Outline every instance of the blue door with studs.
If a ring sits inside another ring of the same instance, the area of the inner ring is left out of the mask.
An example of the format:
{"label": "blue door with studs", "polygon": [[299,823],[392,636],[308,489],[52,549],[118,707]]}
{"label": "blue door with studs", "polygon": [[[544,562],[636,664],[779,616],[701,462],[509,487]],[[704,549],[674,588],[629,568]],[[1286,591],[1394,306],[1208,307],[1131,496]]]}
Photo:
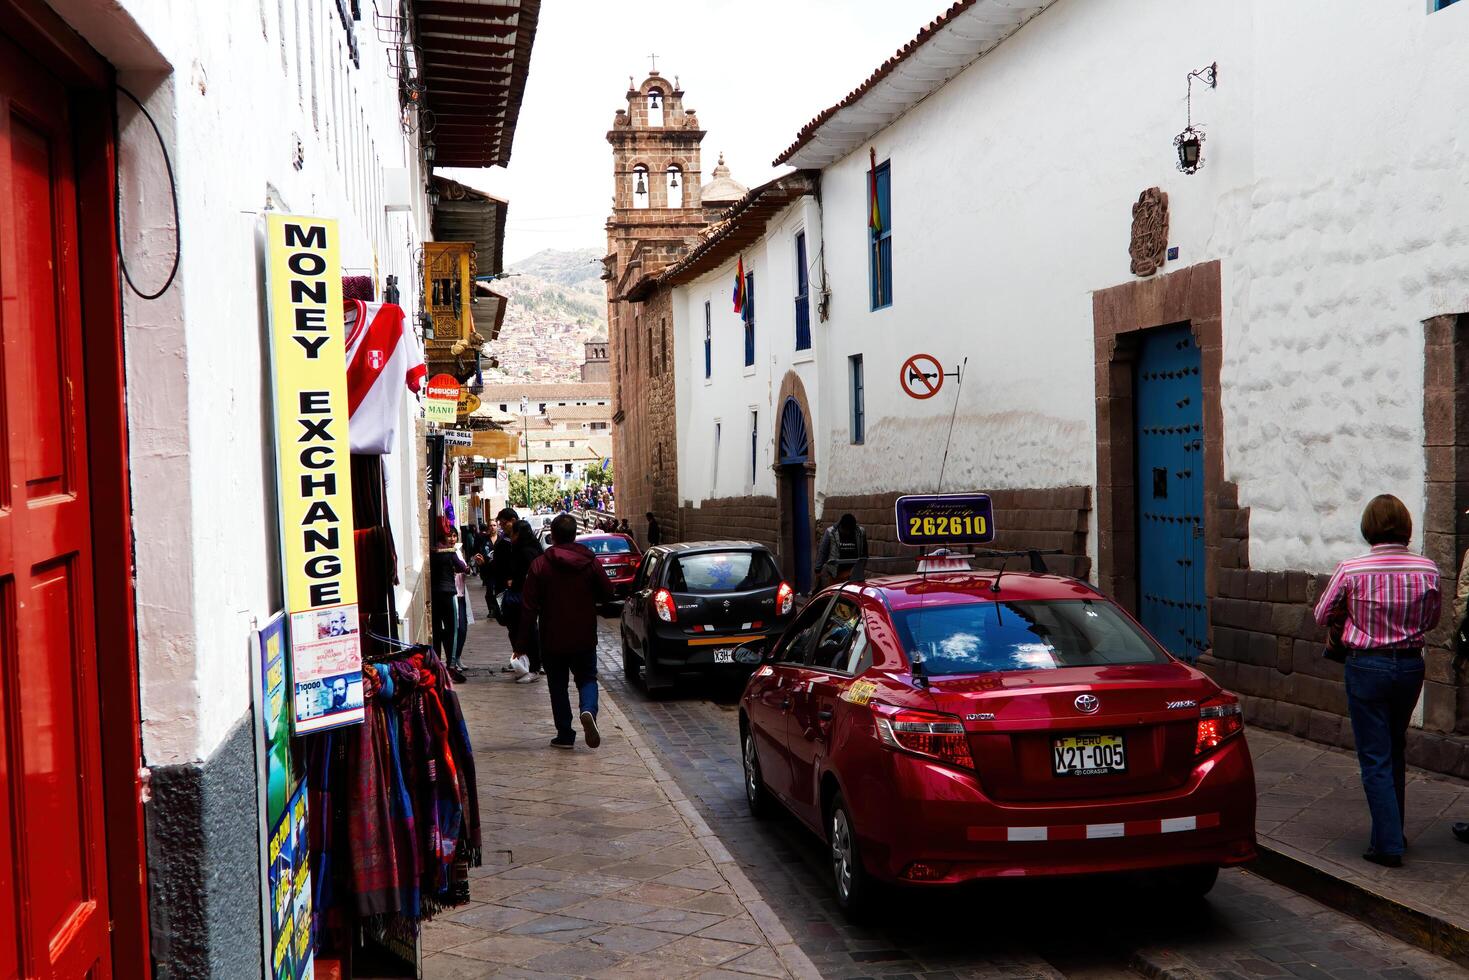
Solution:
{"label": "blue door with studs", "polygon": [[1193,662],[1207,646],[1207,617],[1204,569],[1203,446],[1201,368],[1200,352],[1186,324],[1144,332],[1135,371],[1139,617],[1144,626],[1174,655]]}

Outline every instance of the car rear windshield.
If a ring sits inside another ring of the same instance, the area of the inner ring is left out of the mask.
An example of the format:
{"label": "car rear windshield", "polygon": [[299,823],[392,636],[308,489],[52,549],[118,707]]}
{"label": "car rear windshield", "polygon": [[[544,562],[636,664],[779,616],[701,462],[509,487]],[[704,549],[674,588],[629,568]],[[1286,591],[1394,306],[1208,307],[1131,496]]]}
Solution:
{"label": "car rear windshield", "polygon": [[628,539],[621,537],[588,538],[581,542],[596,554],[621,554],[630,552],[631,548]]}
{"label": "car rear windshield", "polygon": [[902,643],[912,659],[920,658],[928,675],[945,675],[1054,669],[1066,667],[1166,663],[1168,655],[1107,601],[1060,600],[1056,601],[983,602],[911,608],[894,612]]}
{"label": "car rear windshield", "polygon": [[675,592],[703,594],[747,591],[776,587],[780,581],[780,574],[771,556],[765,551],[742,550],[700,553],[679,556],[673,561],[668,574],[668,587]]}

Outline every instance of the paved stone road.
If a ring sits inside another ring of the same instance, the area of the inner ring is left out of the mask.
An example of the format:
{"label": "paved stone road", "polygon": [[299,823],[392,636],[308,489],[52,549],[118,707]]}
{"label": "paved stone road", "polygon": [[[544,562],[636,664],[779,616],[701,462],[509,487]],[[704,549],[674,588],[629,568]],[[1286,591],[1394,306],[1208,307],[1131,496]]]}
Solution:
{"label": "paved stone road", "polygon": [[812,835],[788,815],[760,823],[747,817],[741,784],[734,691],[690,690],[656,703],[626,685],[614,634],[606,632],[601,653],[603,686],[647,737],[664,763],[816,967],[827,977],[1074,977],[1089,980],[1123,976],[1218,977],[1234,980],[1253,977],[1373,978],[1464,977],[1465,970],[1380,934],[1313,901],[1238,869],[1224,874],[1206,904],[1192,908],[1170,907],[1168,896],[1152,893],[1143,885],[1106,881],[1087,883],[1006,882],[956,893],[908,893],[879,926],[860,927],[849,924],[831,900],[823,849]]}

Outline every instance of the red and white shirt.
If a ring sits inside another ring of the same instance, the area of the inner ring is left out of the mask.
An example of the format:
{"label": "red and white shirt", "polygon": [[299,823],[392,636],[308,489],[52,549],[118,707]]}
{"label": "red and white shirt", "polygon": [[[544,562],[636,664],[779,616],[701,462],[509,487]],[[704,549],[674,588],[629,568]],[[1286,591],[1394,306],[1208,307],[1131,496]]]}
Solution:
{"label": "red and white shirt", "polygon": [[1324,626],[1345,611],[1346,623],[1341,642],[1350,649],[1411,648],[1424,646],[1425,635],[1437,625],[1441,610],[1439,572],[1436,563],[1397,544],[1374,545],[1369,554],[1341,562],[1320,598],[1314,612],[1317,623]]}
{"label": "red and white shirt", "polygon": [[416,394],[422,386],[426,371],[423,355],[414,332],[406,327],[404,310],[396,304],[347,300],[345,306],[350,447],[352,453],[379,454],[392,452],[402,412],[404,387]]}

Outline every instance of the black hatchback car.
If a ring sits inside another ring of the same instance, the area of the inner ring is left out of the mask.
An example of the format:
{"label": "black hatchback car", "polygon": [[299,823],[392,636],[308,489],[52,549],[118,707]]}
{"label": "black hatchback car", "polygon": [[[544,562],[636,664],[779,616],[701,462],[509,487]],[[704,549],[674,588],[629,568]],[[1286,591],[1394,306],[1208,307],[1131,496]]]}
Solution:
{"label": "black hatchback car", "polygon": [[776,561],[764,546],[750,541],[710,541],[655,546],[648,550],[622,610],[621,629],[624,672],[631,682],[641,678],[649,689],[669,687],[683,674],[749,674],[750,666],[735,663],[734,648],[753,639],[781,634],[794,612],[795,594],[790,584],[783,580]]}

